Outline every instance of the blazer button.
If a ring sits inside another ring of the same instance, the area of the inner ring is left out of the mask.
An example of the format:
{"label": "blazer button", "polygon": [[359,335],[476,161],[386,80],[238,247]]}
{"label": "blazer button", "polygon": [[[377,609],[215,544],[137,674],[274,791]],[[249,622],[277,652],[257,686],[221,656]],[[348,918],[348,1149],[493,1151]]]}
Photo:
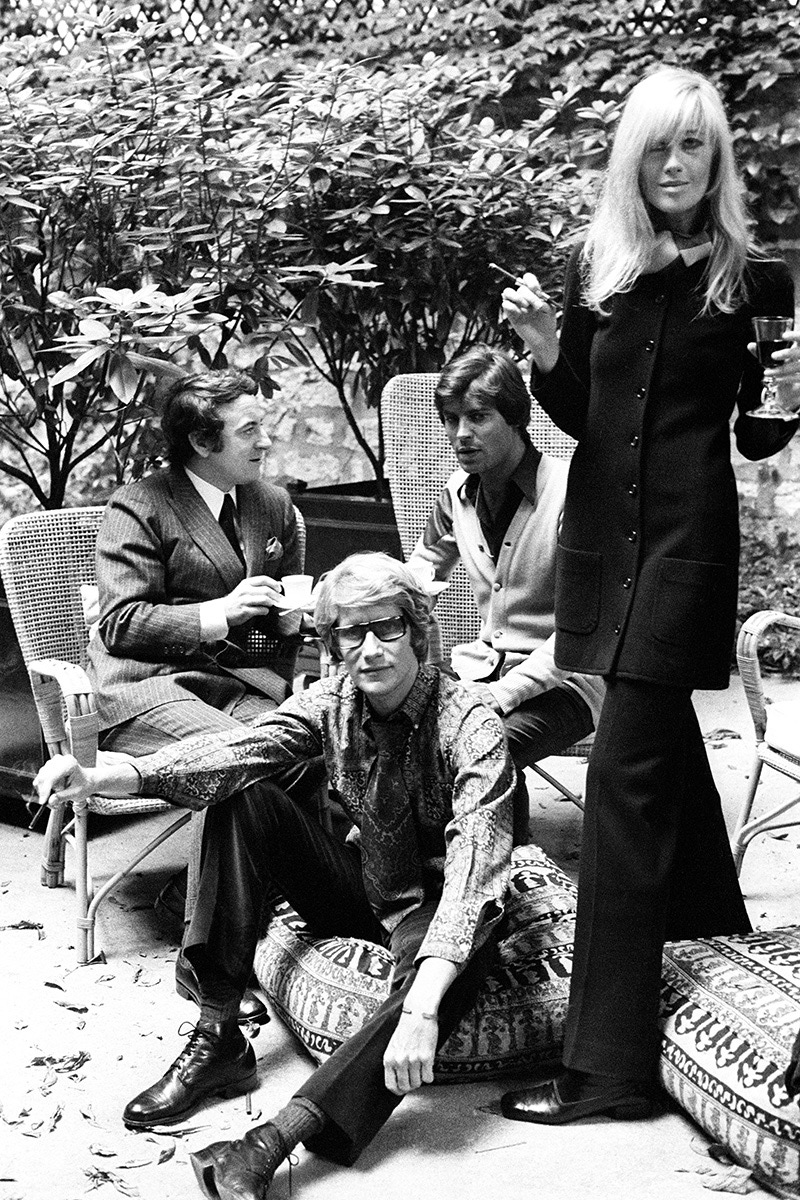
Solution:
{"label": "blazer button", "polygon": [[638,535],[637,531],[634,529],[632,529],[627,536],[627,538],[631,543],[635,543],[637,541]]}
{"label": "blazer button", "polygon": [[645,350],[648,352],[652,352],[655,347],[655,339],[649,339],[645,344]]}
{"label": "blazer button", "polygon": [[619,635],[621,632],[621,625],[617,623],[614,627],[613,631],[615,635]]}
{"label": "blazer button", "polygon": [[621,584],[624,589],[630,589],[632,586],[632,577],[626,577]]}
{"label": "blazer button", "polygon": [[493,591],[497,592],[501,589],[501,585],[498,581],[493,584]]}
{"label": "blazer button", "polygon": [[644,385],[638,388],[636,395],[638,399],[644,399],[647,394],[647,389]]}
{"label": "blazer button", "polygon": [[635,497],[638,493],[638,483],[634,482],[629,485],[627,491],[630,496]]}
{"label": "blazer button", "polygon": [[640,439],[639,435],[635,434],[631,438],[630,443],[631,447],[636,448],[640,444]]}

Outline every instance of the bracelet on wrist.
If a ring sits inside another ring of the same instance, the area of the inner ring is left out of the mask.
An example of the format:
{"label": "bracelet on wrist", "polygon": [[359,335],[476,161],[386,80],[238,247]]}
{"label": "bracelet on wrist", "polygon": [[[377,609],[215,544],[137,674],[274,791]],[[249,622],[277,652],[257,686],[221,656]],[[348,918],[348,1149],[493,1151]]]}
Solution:
{"label": "bracelet on wrist", "polygon": [[438,1014],[423,1011],[417,1012],[404,1006],[401,1010],[402,1013],[408,1015],[415,1015],[427,1020],[438,1020]]}

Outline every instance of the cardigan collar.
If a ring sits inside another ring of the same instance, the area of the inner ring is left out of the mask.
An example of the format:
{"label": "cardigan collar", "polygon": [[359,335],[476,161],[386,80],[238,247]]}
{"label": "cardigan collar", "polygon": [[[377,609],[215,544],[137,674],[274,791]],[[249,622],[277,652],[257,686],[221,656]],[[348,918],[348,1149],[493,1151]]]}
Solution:
{"label": "cardigan collar", "polygon": [[704,229],[697,234],[684,237],[667,230],[660,231],[656,235],[650,262],[643,274],[655,273],[663,269],[679,258],[683,260],[685,265],[689,266],[710,256],[712,244],[708,231]]}

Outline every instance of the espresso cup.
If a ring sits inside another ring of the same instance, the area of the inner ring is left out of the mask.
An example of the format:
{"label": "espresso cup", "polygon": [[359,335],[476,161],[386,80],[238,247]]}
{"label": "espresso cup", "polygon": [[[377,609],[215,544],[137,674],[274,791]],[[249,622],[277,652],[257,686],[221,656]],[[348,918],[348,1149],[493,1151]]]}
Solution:
{"label": "espresso cup", "polygon": [[285,607],[290,608],[302,608],[308,603],[311,597],[314,576],[306,574],[288,574],[281,577],[284,597]]}

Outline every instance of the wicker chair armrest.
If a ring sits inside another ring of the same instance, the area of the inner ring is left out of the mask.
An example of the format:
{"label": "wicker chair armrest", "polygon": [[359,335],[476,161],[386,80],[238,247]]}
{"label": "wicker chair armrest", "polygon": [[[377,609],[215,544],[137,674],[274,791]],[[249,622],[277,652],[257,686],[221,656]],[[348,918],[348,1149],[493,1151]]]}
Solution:
{"label": "wicker chair armrest", "polygon": [[[85,671],[74,663],[56,659],[30,660],[28,667],[33,695],[47,748],[51,756],[57,753],[72,753],[83,766],[95,766],[98,742],[98,723],[93,690]],[[64,708],[68,718],[64,722]]]}
{"label": "wicker chair armrest", "polygon": [[766,610],[751,615],[744,623],[740,631],[737,642],[737,662],[754,725],[757,742],[764,739],[767,718],[763,684],[758,656],[758,648],[760,641],[767,630],[776,626],[800,630],[800,618],[775,610]]}

